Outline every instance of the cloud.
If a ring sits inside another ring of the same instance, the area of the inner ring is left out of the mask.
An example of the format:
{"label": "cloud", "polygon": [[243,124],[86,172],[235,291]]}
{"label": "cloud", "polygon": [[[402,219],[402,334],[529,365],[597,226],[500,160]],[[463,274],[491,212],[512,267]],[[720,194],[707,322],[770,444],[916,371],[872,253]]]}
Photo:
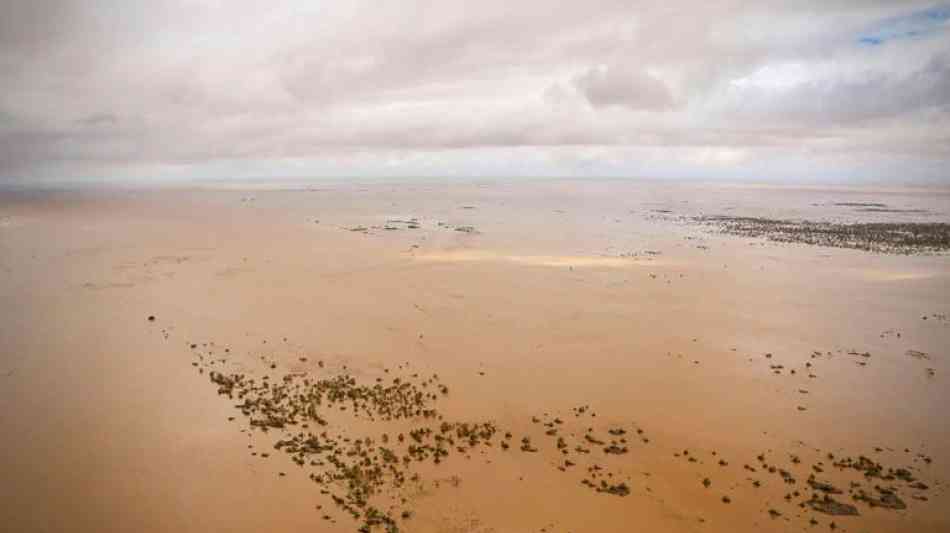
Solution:
{"label": "cloud", "polygon": [[118,123],[118,119],[115,115],[108,113],[95,113],[76,120],[77,125],[90,127],[105,126],[113,126]]}
{"label": "cloud", "polygon": [[928,58],[926,63],[907,73],[871,68],[850,73],[836,72],[830,75],[814,75],[814,70],[804,74],[798,65],[786,65],[761,70],[746,78],[734,81],[730,112],[738,116],[749,116],[758,119],[819,126],[870,121],[903,116],[908,119],[917,114],[930,112],[932,116],[945,116],[950,109],[950,52]]}
{"label": "cloud", "polygon": [[950,28],[950,6],[938,6],[904,15],[887,18],[874,24],[859,36],[859,43],[867,45],[878,46],[890,41],[904,39],[917,39],[931,37],[935,34],[947,32]]}
{"label": "cloud", "polygon": [[[567,2],[485,0],[476,7],[462,0],[379,2],[284,2],[161,0],[146,2],[55,0],[11,0],[0,20],[0,179],[69,175],[144,175],[161,168],[202,175],[233,169],[287,165],[293,171],[321,173],[356,160],[366,175],[441,170],[448,174],[544,174],[563,162],[565,172],[672,173],[690,165],[741,174],[763,160],[796,161],[801,153],[830,165],[827,176],[847,174],[846,166],[866,156],[901,158],[909,174],[946,160],[950,122],[950,45],[945,8],[919,1],[685,2],[610,0]],[[485,152],[510,154],[492,166],[476,163]],[[652,154],[649,170],[621,153]],[[585,153],[580,166],[572,153]]]}
{"label": "cloud", "polygon": [[660,80],[643,71],[613,66],[615,67],[594,67],[572,79],[574,87],[583,94],[589,103],[595,107],[619,106],[635,110],[665,110],[673,108],[674,100],[669,88]]}

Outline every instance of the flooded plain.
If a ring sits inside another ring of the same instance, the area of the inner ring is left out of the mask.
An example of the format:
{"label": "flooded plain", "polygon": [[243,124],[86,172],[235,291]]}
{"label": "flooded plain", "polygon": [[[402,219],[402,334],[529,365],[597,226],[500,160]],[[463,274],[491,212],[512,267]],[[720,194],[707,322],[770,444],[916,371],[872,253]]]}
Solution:
{"label": "flooded plain", "polygon": [[[950,189],[791,187],[631,181],[541,181],[322,183],[0,192],[0,422],[4,426],[0,520],[17,531],[418,531],[422,532],[747,531],[945,531],[950,528],[950,429],[945,412],[950,400],[950,258],[939,246],[950,221]],[[847,241],[783,238],[706,223],[709,218],[842,225],[858,224],[929,225],[938,248],[849,247]]]}

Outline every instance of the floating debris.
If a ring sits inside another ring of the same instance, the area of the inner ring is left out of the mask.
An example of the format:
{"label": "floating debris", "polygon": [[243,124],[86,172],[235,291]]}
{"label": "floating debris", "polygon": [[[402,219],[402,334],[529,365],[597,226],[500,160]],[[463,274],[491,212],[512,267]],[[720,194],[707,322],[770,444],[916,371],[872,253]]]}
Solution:
{"label": "floating debris", "polygon": [[882,253],[903,254],[932,253],[950,251],[950,224],[946,223],[844,223],[769,219],[756,217],[741,217],[722,215],[692,217],[694,221],[702,224],[715,225],[721,232],[744,237],[765,238],[772,241],[854,249]]}
{"label": "floating debris", "polygon": [[601,481],[601,486],[597,488],[597,491],[619,496],[623,497],[630,494],[630,489],[626,484],[622,482],[618,484],[614,485],[610,485],[605,481]]}
{"label": "floating debris", "polygon": [[858,516],[859,512],[855,506],[837,501],[826,494],[822,499],[813,494],[812,498],[804,504],[816,511],[835,516]]}
{"label": "floating debris", "polygon": [[829,494],[841,494],[844,492],[842,490],[829,483],[818,481],[812,475],[807,482],[810,487],[816,490]]}
{"label": "floating debris", "polygon": [[877,507],[895,510],[903,510],[907,507],[904,501],[899,498],[893,490],[887,489],[875,485],[875,489],[879,494],[878,498],[860,489],[852,497],[857,501],[862,501],[866,503],[871,507]]}

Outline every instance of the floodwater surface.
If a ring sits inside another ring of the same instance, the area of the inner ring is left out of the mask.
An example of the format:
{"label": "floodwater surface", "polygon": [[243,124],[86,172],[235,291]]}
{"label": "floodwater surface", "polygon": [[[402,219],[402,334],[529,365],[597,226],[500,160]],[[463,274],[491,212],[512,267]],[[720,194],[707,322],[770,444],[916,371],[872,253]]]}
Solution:
{"label": "floodwater surface", "polygon": [[[0,521],[13,531],[354,531],[365,524],[369,507],[387,518],[370,529],[430,532],[793,531],[947,531],[950,527],[950,426],[947,421],[950,332],[950,257],[939,254],[893,255],[724,234],[694,220],[717,215],[839,222],[950,222],[950,191],[938,189],[804,188],[647,182],[550,180],[529,182],[321,184],[290,187],[196,187],[0,193],[0,422],[3,426]],[[419,414],[387,421],[369,390],[401,383],[420,390]],[[313,413],[288,415],[287,403],[314,393],[316,386],[325,394]],[[275,443],[309,434],[328,447],[318,451]],[[477,423],[494,429],[471,442],[460,427]],[[223,388],[219,376],[239,376],[256,384]],[[830,515],[826,498],[853,509],[858,514]],[[284,426],[261,427],[263,415],[286,417]],[[370,488],[363,506],[353,503],[354,487]],[[344,391],[344,400],[332,401],[329,390]],[[272,396],[283,387],[300,397]],[[410,431],[432,429],[416,442]],[[367,472],[385,465],[378,479]]]}

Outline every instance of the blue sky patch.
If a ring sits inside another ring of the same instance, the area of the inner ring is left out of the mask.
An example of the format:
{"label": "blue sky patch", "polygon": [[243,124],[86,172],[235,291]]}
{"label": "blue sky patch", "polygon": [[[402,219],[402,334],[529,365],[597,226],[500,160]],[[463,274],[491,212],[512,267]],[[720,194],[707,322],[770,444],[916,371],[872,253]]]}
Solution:
{"label": "blue sky patch", "polygon": [[939,6],[906,15],[885,19],[875,24],[857,38],[859,44],[867,46],[878,46],[890,41],[906,39],[922,38],[944,32],[949,28],[947,23],[950,19],[950,6]]}

